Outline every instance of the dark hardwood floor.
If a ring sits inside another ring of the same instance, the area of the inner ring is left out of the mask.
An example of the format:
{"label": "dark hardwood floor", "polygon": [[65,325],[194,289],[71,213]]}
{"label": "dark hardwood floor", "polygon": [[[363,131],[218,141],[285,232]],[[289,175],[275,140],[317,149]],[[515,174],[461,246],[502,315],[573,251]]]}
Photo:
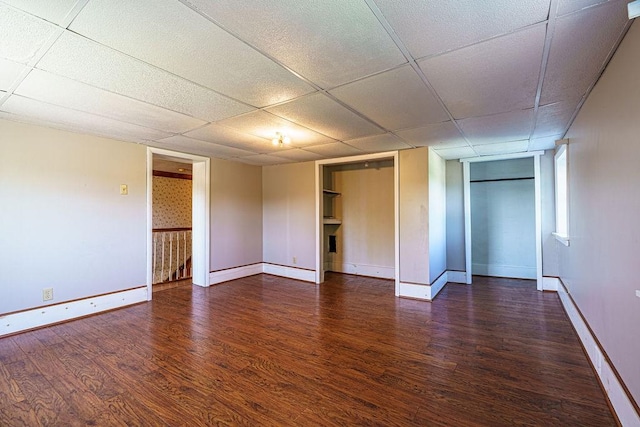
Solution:
{"label": "dark hardwood floor", "polygon": [[154,293],[152,302],[0,339],[0,425],[194,426],[225,425],[344,425],[509,426],[513,425],[608,426],[616,423],[556,294],[536,292],[532,281],[476,278],[473,286],[449,284],[433,303],[394,298],[392,281],[328,273],[326,283],[320,286],[266,275],[255,276],[208,288],[181,286]]}

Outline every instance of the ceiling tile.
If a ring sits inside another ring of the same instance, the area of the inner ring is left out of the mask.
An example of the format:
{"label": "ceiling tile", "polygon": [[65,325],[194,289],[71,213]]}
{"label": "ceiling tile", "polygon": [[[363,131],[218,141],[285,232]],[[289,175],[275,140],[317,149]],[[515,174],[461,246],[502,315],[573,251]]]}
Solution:
{"label": "ceiling tile", "polygon": [[334,158],[362,154],[364,152],[360,150],[340,142],[336,142],[336,143],[320,145],[316,146],[306,147],[305,150],[315,153],[327,158]]}
{"label": "ceiling tile", "polygon": [[405,58],[364,1],[325,0],[301,2],[297,0],[245,0],[239,8],[237,2],[229,0],[225,1],[191,0],[189,2],[225,28],[323,88],[329,88],[406,63]]}
{"label": "ceiling tile", "polygon": [[0,58],[0,90],[7,91],[21,74],[29,68],[24,65],[8,60]]}
{"label": "ceiling tile", "polygon": [[482,156],[489,155],[506,154],[524,152],[528,150],[529,140],[521,140],[523,141],[502,142],[502,143],[474,145],[475,150],[478,154]]}
{"label": "ceiling tile", "polygon": [[270,155],[261,154],[257,155],[237,158],[233,160],[239,162],[252,165],[261,166],[274,165],[287,163],[291,163],[294,161],[286,159]]}
{"label": "ceiling tile", "polygon": [[40,70],[32,70],[16,90],[16,94],[72,109],[102,116],[129,123],[173,133],[180,133],[205,124],[206,122],[185,115],[148,104],[81,83]]}
{"label": "ceiling tile", "polygon": [[0,3],[0,57],[14,61],[19,63],[26,64],[35,57],[36,53],[43,47],[49,38],[58,31],[54,25]]}
{"label": "ceiling tile", "polygon": [[240,132],[234,129],[214,124],[210,124],[201,128],[185,133],[186,136],[214,143],[242,149],[262,154],[281,150],[277,147],[274,147],[269,139],[257,137],[253,135]]}
{"label": "ceiling tile", "polygon": [[565,132],[577,106],[577,102],[571,102],[564,101],[556,103],[542,106],[539,107],[537,115],[535,129],[533,135],[534,138],[560,134]]}
{"label": "ceiling tile", "polygon": [[386,18],[412,54],[416,58],[432,55],[452,50],[546,20],[549,12],[549,0],[503,0],[481,1],[474,0],[440,1],[408,0],[403,1],[391,0],[375,0]]}
{"label": "ceiling tile", "polygon": [[396,132],[397,135],[413,146],[438,146],[439,148],[468,146],[468,144],[451,120],[446,122],[438,123],[418,128],[404,130]]}
{"label": "ceiling tile", "polygon": [[341,140],[356,138],[361,136],[379,134],[385,132],[377,126],[359,116],[322,93],[316,93],[267,109],[269,112],[333,138]]}
{"label": "ceiling tile", "polygon": [[523,140],[529,138],[533,117],[533,109],[524,110],[482,117],[477,117],[461,120],[459,124],[463,132],[470,143],[474,145]]}
{"label": "ceiling tile", "polygon": [[555,141],[562,139],[562,134],[550,136],[539,138],[531,139],[529,143],[529,151],[546,150],[555,149]]}
{"label": "ceiling tile", "polygon": [[563,15],[574,12],[594,6],[603,3],[607,2],[609,0],[559,0],[557,12],[557,16]]}
{"label": "ceiling tile", "polygon": [[475,157],[477,156],[475,152],[472,148],[467,146],[467,147],[442,148],[434,147],[434,151],[441,157],[446,160],[458,159],[463,158]]}
{"label": "ceiling tile", "polygon": [[405,66],[340,87],[330,91],[332,95],[354,108],[384,127],[389,130],[396,130],[421,126],[446,121],[448,116],[436,99],[413,69],[409,66]]}
{"label": "ceiling tile", "polygon": [[46,20],[59,25],[63,23],[64,19],[73,8],[77,2],[77,0],[48,0],[44,1],[22,0],[2,0],[3,2]]}
{"label": "ceiling tile", "polygon": [[178,150],[185,150],[191,153],[196,154],[225,159],[237,157],[254,155],[255,153],[249,151],[212,143],[186,137],[179,135],[166,138],[155,141],[161,143],[164,148]]}
{"label": "ceiling tile", "polygon": [[23,116],[50,124],[57,124],[66,129],[82,130],[93,134],[126,140],[155,139],[169,136],[169,134],[156,130],[82,112],[18,96],[13,94],[0,108],[2,110],[14,114]]}
{"label": "ceiling tile", "polygon": [[349,145],[362,151],[368,153],[400,150],[404,149],[413,148],[404,142],[399,138],[391,134],[386,134],[382,135],[379,135],[344,141]]}
{"label": "ceiling tile", "polygon": [[275,137],[276,132],[283,133],[291,138],[291,145],[294,147],[301,147],[309,145],[326,144],[334,141],[334,140],[269,113],[262,111],[254,112],[220,121],[219,124],[234,128],[244,133],[248,133],[269,140]]}
{"label": "ceiling tile", "polygon": [[493,114],[519,109],[533,108],[535,101],[546,31],[546,26],[537,26],[522,31],[488,41],[443,55],[420,61],[419,65],[449,110],[456,119]]}
{"label": "ceiling tile", "polygon": [[91,0],[70,26],[71,30],[125,53],[232,97],[256,106],[264,106],[287,100],[313,91],[313,88],[293,74],[177,1],[160,2],[152,0]]}
{"label": "ceiling tile", "polygon": [[278,152],[277,157],[297,162],[313,161],[325,158],[324,156],[301,149],[287,149]]}
{"label": "ceiling tile", "polygon": [[208,121],[217,120],[254,110],[253,108],[232,100],[203,87],[166,72],[69,32],[65,32],[39,62],[37,67],[100,88]]}
{"label": "ceiling tile", "polygon": [[549,58],[541,95],[541,104],[549,104],[564,100],[579,101],[590,86],[597,78],[611,49],[625,27],[628,21],[626,1],[614,1],[557,19],[556,26],[550,49]]}

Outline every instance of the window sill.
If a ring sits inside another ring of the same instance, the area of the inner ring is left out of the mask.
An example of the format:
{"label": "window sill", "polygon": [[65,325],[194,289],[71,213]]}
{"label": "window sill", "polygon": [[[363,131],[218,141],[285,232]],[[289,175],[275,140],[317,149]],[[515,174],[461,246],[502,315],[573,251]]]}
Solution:
{"label": "window sill", "polygon": [[568,247],[570,245],[570,241],[569,236],[560,234],[555,232],[552,233],[555,238],[564,245]]}

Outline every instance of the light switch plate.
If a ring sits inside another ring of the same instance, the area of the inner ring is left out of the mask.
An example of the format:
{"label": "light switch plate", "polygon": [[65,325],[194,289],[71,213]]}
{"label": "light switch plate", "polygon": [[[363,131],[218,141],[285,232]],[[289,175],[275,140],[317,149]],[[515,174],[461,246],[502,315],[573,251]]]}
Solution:
{"label": "light switch plate", "polygon": [[635,291],[636,297],[640,298],[640,290],[637,290]]}
{"label": "light switch plate", "polygon": [[127,195],[128,193],[128,186],[125,184],[121,184],[120,187],[120,195]]}

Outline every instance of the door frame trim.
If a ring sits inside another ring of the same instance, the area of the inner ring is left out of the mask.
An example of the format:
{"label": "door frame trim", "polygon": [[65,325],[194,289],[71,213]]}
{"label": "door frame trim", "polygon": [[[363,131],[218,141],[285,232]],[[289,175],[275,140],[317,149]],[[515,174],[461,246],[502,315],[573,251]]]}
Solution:
{"label": "door frame trim", "polygon": [[147,147],[147,264],[146,268],[147,278],[148,300],[152,300],[152,284],[153,280],[152,263],[153,252],[152,237],[153,181],[153,155],[160,155],[188,161],[193,166],[192,177],[192,262],[193,268],[192,281],[194,285],[205,287],[210,286],[209,274],[210,268],[210,158],[201,156],[152,147]]}

